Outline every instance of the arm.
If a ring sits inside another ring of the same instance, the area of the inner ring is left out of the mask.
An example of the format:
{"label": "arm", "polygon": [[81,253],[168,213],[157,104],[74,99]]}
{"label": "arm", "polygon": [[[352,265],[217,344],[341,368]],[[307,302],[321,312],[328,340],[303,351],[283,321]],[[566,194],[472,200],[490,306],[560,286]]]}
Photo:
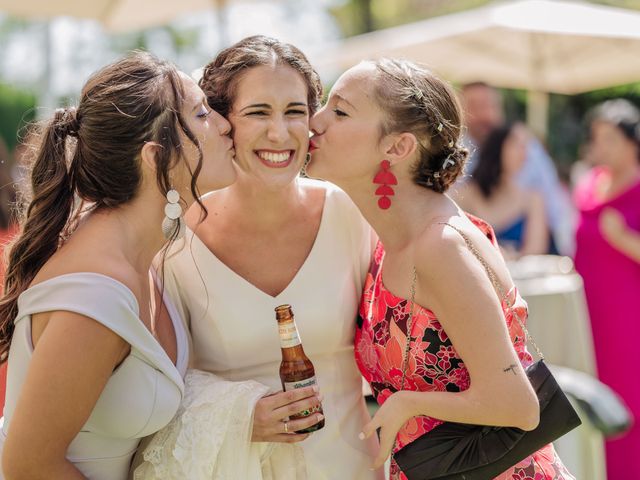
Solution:
{"label": "arm", "polygon": [[530,192],[529,197],[529,208],[527,214],[527,220],[524,235],[524,239],[522,247],[519,253],[521,256],[526,255],[534,255],[547,253],[549,246],[549,233],[544,206],[544,202],[542,196],[537,192]]}
{"label": "arm", "polygon": [[120,337],[99,323],[82,315],[61,311],[50,312],[48,323],[37,343],[9,430],[4,448],[2,460],[3,471],[8,480],[19,479],[67,479],[72,480],[85,478],[65,456],[69,445],[87,420],[115,367],[127,352],[129,345]]}
{"label": "arm", "polygon": [[599,220],[599,225],[603,235],[608,242],[616,249],[637,263],[640,263],[640,233],[630,229],[627,225],[623,215],[613,208],[605,208],[601,214]]}
{"label": "arm", "polygon": [[482,266],[468,249],[460,237],[454,238],[457,233],[435,228],[431,230],[440,232],[441,237],[425,241],[416,257],[417,279],[416,304],[429,304],[447,333],[470,374],[471,387],[463,392],[425,392],[403,391],[391,395],[378,411],[372,421],[363,429],[364,437],[370,436],[379,426],[381,449],[373,467],[381,465],[389,454],[396,434],[403,424],[414,416],[426,415],[446,421],[499,426],[513,426],[528,430],[537,427],[539,412],[538,401],[512,345],[498,298]]}

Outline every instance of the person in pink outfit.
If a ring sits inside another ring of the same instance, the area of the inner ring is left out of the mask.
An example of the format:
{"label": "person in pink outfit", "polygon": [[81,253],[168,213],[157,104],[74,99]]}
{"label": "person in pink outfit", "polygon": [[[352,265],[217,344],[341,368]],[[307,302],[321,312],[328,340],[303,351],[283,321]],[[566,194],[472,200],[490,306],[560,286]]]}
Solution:
{"label": "person in pink outfit", "polygon": [[627,404],[636,420],[635,426],[622,437],[607,441],[606,447],[608,480],[629,480],[638,478],[636,459],[640,449],[640,384],[637,377],[640,366],[640,358],[637,353],[637,343],[640,336],[640,217],[640,111],[626,100],[618,99],[605,102],[594,109],[590,124],[590,154],[596,165],[575,188],[574,199],[580,215],[576,233],[576,268],[583,278],[593,333],[599,379],[615,390]]}
{"label": "person in pink outfit", "polygon": [[[460,144],[462,116],[452,88],[425,69],[407,61],[385,59],[374,62],[363,62],[344,73],[334,85],[326,106],[312,117],[311,161],[307,169],[308,175],[328,179],[343,189],[354,201],[380,238],[366,279],[355,340],[356,361],[380,406],[371,422],[364,426],[361,439],[368,439],[380,428],[380,449],[373,466],[381,466],[390,454],[440,426],[445,421],[535,429],[539,420],[539,403],[523,368],[533,361],[526,349],[520,322],[526,322],[527,308],[512,281],[489,224],[466,213],[445,193],[462,172],[469,151]],[[573,480],[550,444],[501,473],[497,479]],[[390,474],[393,480],[406,478],[392,457]]]}

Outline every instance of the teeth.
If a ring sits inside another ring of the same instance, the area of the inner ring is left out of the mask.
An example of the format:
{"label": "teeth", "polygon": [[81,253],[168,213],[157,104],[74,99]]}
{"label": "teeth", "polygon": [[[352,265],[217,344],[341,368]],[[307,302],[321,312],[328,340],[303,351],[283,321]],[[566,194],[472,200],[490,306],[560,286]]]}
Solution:
{"label": "teeth", "polygon": [[282,163],[288,160],[290,156],[289,152],[280,153],[268,152],[258,152],[259,157],[271,163]]}

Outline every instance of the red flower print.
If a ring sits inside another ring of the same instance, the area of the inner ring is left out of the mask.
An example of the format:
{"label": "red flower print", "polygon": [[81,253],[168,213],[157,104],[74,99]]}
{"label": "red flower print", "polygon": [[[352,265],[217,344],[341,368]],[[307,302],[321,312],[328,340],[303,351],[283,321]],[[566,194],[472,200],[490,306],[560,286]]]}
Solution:
{"label": "red flower print", "polygon": [[358,336],[356,342],[357,359],[361,370],[363,374],[375,371],[378,361],[378,357],[370,332],[367,330],[361,332]]}
{"label": "red flower print", "polygon": [[464,367],[459,367],[449,372],[448,377],[450,382],[453,383],[459,387],[460,391],[463,391],[468,389],[470,385],[470,379],[468,370]]}
{"label": "red flower print", "polygon": [[450,360],[455,357],[455,353],[452,346],[440,346],[440,349],[436,356],[440,359],[438,362],[438,366],[444,371],[445,371],[451,368]]}

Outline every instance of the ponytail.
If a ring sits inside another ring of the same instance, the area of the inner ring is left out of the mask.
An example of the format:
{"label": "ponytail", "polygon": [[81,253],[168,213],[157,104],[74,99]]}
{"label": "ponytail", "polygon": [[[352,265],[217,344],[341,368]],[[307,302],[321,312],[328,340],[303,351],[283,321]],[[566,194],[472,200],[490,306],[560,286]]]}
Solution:
{"label": "ponytail", "polygon": [[28,288],[37,273],[59,247],[61,234],[67,225],[73,208],[74,191],[69,172],[66,141],[69,136],[77,136],[79,128],[75,109],[57,109],[53,118],[45,127],[42,136],[41,144],[32,168],[31,177],[32,200],[28,206],[20,234],[11,247],[6,271],[4,295],[0,301],[0,363],[6,361],[14,329],[14,322],[18,312],[17,299],[23,291]]}

